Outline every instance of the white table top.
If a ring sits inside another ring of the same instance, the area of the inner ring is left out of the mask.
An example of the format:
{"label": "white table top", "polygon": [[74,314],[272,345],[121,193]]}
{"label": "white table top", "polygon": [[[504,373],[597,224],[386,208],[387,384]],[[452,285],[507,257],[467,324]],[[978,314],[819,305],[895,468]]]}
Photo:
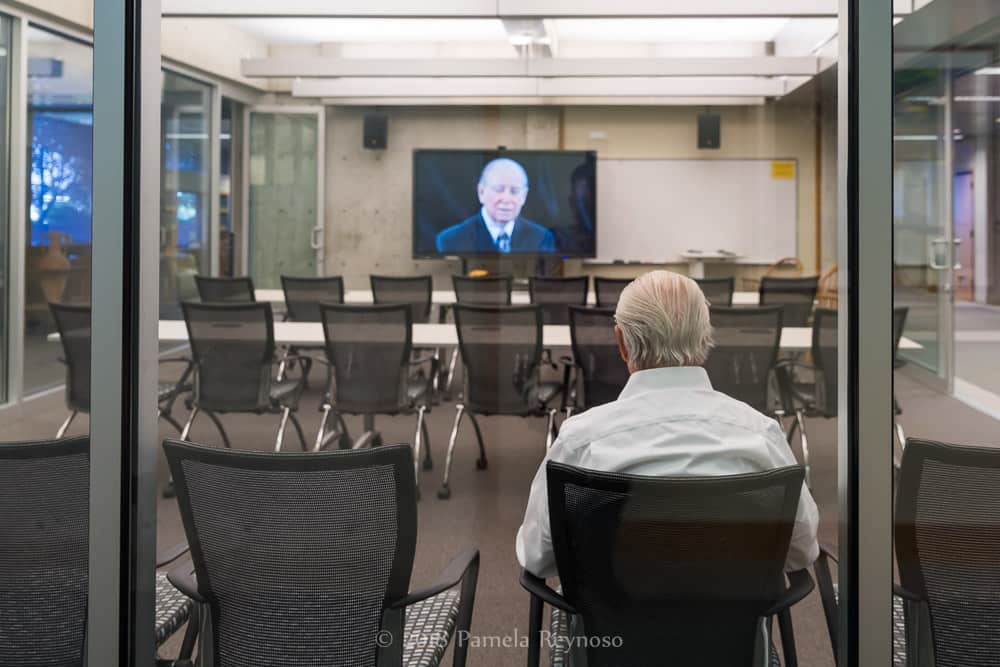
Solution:
{"label": "white table top", "polygon": [[[287,322],[275,322],[275,343],[285,345],[324,345],[324,337],[321,325],[317,323]],[[418,347],[439,347],[454,346],[458,344],[457,331],[454,324],[414,324],[412,344]],[[806,327],[787,327],[783,329],[780,346],[782,351],[801,351],[811,349],[812,328]],[[543,343],[545,347],[559,348],[571,346],[569,325],[548,325],[543,328]],[[181,321],[160,320],[159,325],[159,341],[164,342],[186,342],[188,338],[185,323]],[[905,337],[901,340],[900,349],[922,349],[921,345]],[[51,334],[49,340],[58,340],[58,334]]]}
{"label": "white table top", "polygon": [[[373,304],[373,296],[371,290],[346,290],[345,295],[345,303],[352,304]],[[283,305],[285,301],[283,291],[279,289],[257,289],[254,294],[257,300],[263,302],[269,302]],[[439,305],[451,305],[457,302],[453,290],[433,290],[432,295],[432,303]],[[759,301],[759,295],[755,292],[733,292],[733,305],[757,305]],[[525,291],[513,291],[512,296],[512,305],[526,305],[530,303],[530,294]],[[594,305],[596,301],[593,293],[589,293],[588,305]]]}

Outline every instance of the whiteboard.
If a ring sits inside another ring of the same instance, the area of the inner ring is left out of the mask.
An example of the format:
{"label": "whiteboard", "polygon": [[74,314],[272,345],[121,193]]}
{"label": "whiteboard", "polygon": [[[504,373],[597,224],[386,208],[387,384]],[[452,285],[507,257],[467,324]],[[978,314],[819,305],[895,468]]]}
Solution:
{"label": "whiteboard", "polygon": [[798,166],[796,160],[741,160],[599,159],[598,164],[598,218],[597,261],[684,262],[682,255],[692,250],[710,253],[726,250],[742,256],[740,263],[770,263],[787,256],[798,256]]}

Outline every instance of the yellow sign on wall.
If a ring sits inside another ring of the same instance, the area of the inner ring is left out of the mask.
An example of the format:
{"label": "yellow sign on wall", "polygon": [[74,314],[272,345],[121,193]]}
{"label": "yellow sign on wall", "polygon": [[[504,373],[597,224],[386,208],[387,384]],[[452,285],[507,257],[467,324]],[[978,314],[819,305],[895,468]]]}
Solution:
{"label": "yellow sign on wall", "polygon": [[773,179],[795,179],[795,162],[791,161],[774,161],[772,164],[771,174]]}

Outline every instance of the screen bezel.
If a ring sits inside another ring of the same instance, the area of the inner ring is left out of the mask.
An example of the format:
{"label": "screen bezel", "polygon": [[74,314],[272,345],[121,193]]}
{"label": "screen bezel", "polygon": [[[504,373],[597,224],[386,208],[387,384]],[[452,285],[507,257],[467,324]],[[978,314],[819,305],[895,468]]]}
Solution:
{"label": "screen bezel", "polygon": [[[553,257],[565,259],[593,259],[597,257],[597,232],[599,223],[597,211],[597,151],[591,150],[504,149],[506,148],[469,149],[421,148],[413,150],[411,169],[411,255],[414,260],[487,258],[492,259],[507,258],[512,260],[520,258]],[[594,252],[561,253],[504,253],[496,252],[452,253],[446,254],[435,252],[431,253],[417,252],[417,216],[416,212],[417,172],[417,164],[418,154],[474,154],[488,156],[493,159],[513,154],[556,155],[578,154],[582,159],[591,159],[595,164],[594,183]]]}

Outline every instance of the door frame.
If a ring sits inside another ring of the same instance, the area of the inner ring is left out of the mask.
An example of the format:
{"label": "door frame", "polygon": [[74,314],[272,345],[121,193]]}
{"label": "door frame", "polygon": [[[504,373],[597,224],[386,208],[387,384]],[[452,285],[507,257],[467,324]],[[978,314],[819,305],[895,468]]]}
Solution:
{"label": "door frame", "polygon": [[251,242],[249,193],[251,188],[250,173],[250,134],[253,113],[300,115],[315,115],[317,119],[317,187],[316,218],[311,237],[311,245],[315,254],[316,276],[325,276],[325,158],[326,142],[325,119],[325,106],[319,105],[246,105],[243,111],[243,186],[241,194],[241,233],[240,250],[243,272],[249,276],[251,271],[249,248]]}

